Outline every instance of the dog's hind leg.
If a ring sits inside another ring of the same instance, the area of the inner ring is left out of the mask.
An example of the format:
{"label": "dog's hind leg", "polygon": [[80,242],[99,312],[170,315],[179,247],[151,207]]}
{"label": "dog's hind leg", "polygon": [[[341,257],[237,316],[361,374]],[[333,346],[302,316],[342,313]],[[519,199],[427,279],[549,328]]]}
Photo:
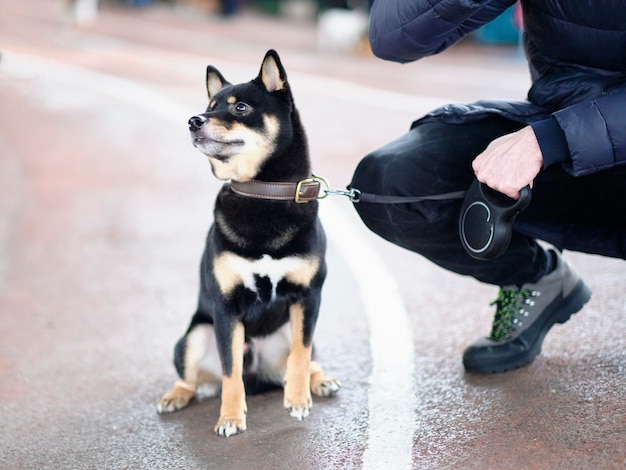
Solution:
{"label": "dog's hind leg", "polygon": [[162,397],[157,405],[157,409],[158,413],[163,414],[173,412],[183,408],[187,406],[196,393],[196,388],[187,384],[184,380],[178,379],[175,383],[173,389],[165,394]]}
{"label": "dog's hind leg", "polygon": [[247,410],[244,384],[243,379],[243,368],[245,337],[245,332],[243,324],[239,322],[235,322],[228,334],[223,334],[220,346],[222,353],[222,398],[219,419],[215,427],[215,433],[227,437],[246,430],[246,414]]}
{"label": "dog's hind leg", "polygon": [[309,369],[310,371],[310,387],[313,394],[320,397],[326,397],[333,396],[341,387],[341,383],[337,380],[326,375],[320,364],[315,361],[311,361]]}
{"label": "dog's hind leg", "polygon": [[163,395],[157,406],[157,412],[162,413],[169,413],[184,408],[196,394],[199,386],[205,386],[205,395],[216,394],[219,389],[219,377],[221,372],[220,363],[213,326],[208,324],[197,324],[177,343],[175,350],[175,365],[180,377],[176,382],[172,390]]}

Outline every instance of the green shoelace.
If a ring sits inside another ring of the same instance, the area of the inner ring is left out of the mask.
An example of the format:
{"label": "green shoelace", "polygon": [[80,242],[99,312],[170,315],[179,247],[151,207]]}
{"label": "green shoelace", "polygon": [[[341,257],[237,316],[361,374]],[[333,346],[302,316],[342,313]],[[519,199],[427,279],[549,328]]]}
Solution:
{"label": "green shoelace", "polygon": [[527,289],[512,289],[500,288],[498,298],[489,305],[496,305],[496,311],[491,333],[489,339],[493,341],[499,341],[506,338],[514,330],[515,320],[518,315],[523,311],[522,307],[525,301],[531,297],[531,291]]}

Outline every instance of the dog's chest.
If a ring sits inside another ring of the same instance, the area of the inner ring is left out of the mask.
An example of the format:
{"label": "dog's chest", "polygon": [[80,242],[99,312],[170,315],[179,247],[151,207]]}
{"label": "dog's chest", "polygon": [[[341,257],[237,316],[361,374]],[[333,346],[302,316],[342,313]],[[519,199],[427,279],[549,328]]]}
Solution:
{"label": "dog's chest", "polygon": [[264,255],[258,259],[243,258],[231,252],[224,252],[215,258],[213,265],[215,278],[223,295],[229,296],[239,284],[254,292],[264,301],[270,301],[276,298],[278,284],[283,280],[297,286],[308,287],[319,268],[319,258],[314,256],[301,257],[294,256],[275,259],[268,255]]}
{"label": "dog's chest", "polygon": [[251,260],[234,256],[228,258],[229,268],[238,273],[241,278],[243,285],[250,290],[259,292],[269,286],[270,284],[273,298],[276,286],[282,279],[304,267],[304,260],[294,257],[290,257],[279,259],[273,259],[268,255],[264,255],[260,260]]}

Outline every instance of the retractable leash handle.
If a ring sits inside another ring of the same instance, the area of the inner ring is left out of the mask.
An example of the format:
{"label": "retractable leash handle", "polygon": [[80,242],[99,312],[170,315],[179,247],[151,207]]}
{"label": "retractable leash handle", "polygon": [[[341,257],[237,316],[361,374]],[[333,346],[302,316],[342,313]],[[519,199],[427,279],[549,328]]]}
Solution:
{"label": "retractable leash handle", "polygon": [[475,180],[466,193],[459,219],[459,232],[462,244],[468,254],[477,259],[491,259],[501,255],[508,247],[511,240],[513,223],[518,214],[528,206],[531,200],[531,190],[529,186],[524,187],[520,192],[519,200],[512,199]]}
{"label": "retractable leash handle", "polygon": [[518,214],[529,205],[531,198],[531,190],[529,185],[521,189],[519,200],[514,200],[478,181],[475,180],[467,191],[460,191],[424,196],[390,196],[363,192],[356,188],[349,187],[345,190],[325,190],[326,194],[339,194],[347,196],[354,204],[363,203],[385,204],[412,203],[437,200],[464,199],[459,218],[459,232],[461,241],[464,248],[469,255],[477,259],[491,259],[501,255],[509,246],[512,236],[513,223]]}

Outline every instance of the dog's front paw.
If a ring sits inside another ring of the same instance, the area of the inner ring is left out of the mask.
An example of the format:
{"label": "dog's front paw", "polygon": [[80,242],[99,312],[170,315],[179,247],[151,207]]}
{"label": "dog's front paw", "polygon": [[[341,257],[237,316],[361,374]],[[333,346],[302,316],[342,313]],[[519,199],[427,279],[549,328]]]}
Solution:
{"label": "dog's front paw", "polygon": [[157,412],[161,414],[170,413],[181,409],[187,406],[195,394],[195,390],[185,384],[179,380],[171,391],[167,393],[162,397],[157,405]]}
{"label": "dog's front paw", "polygon": [[300,394],[291,394],[286,390],[284,400],[284,404],[285,408],[289,411],[290,415],[301,421],[309,415],[310,410],[312,406],[312,400],[310,394],[306,393]]}
{"label": "dog's front paw", "polygon": [[246,430],[246,415],[236,417],[220,417],[214,429],[217,435],[228,437],[237,434]]}
{"label": "dog's front paw", "polygon": [[313,377],[311,381],[311,390],[314,395],[321,397],[329,397],[335,395],[342,385],[338,380],[329,377],[323,376],[321,377]]}

